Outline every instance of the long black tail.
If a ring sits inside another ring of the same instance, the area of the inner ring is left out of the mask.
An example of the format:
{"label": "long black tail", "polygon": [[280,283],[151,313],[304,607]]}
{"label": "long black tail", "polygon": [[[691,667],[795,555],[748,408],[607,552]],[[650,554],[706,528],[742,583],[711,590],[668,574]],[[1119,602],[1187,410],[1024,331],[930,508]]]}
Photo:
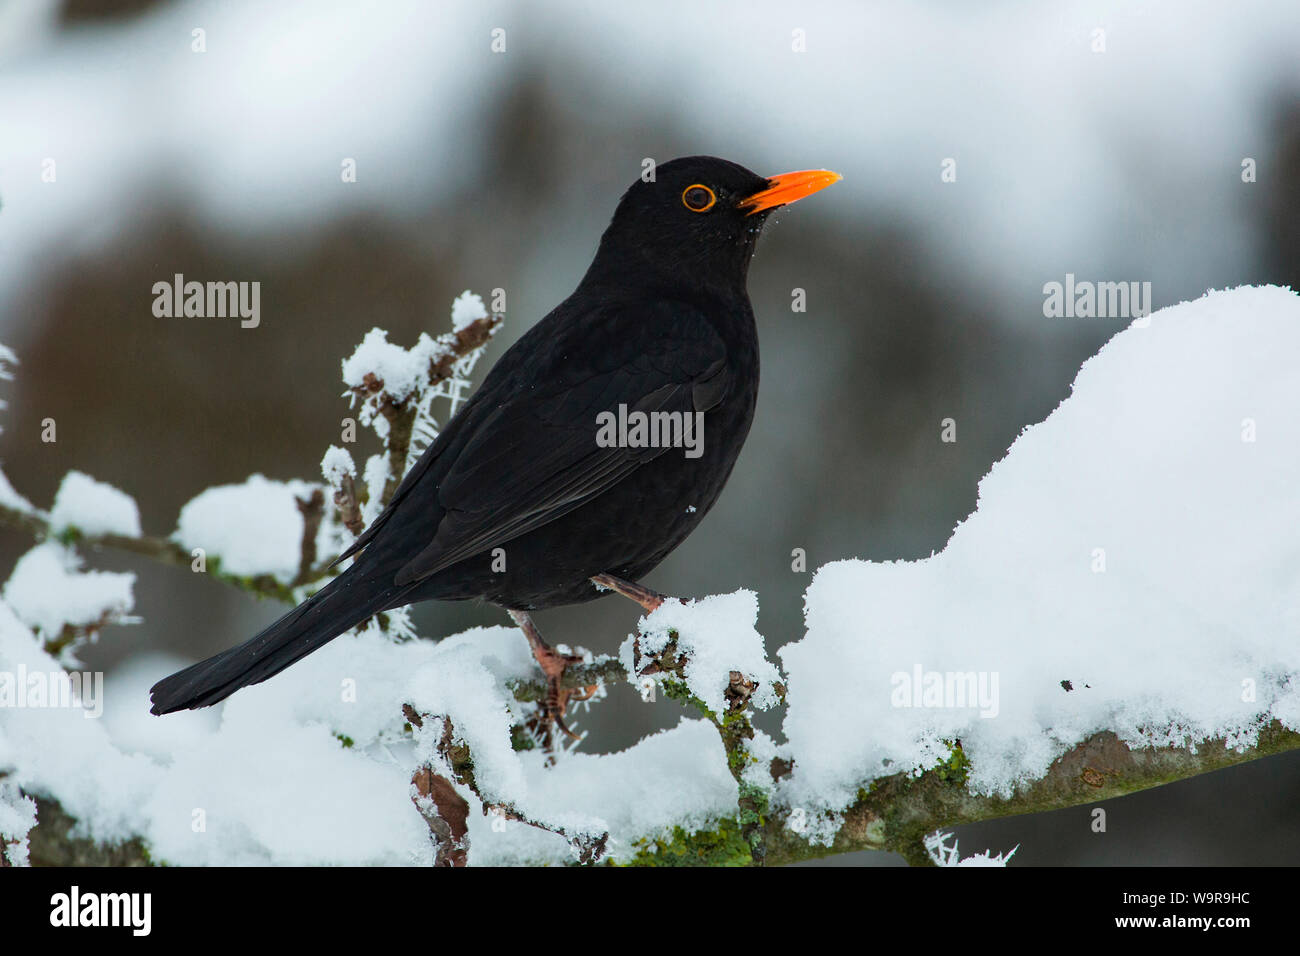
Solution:
{"label": "long black tail", "polygon": [[406,589],[393,584],[395,573],[391,567],[368,568],[354,565],[310,598],[246,642],[182,670],[158,682],[151,688],[152,713],[157,715],[214,705],[243,687],[266,680],[378,612],[404,603],[397,598]]}

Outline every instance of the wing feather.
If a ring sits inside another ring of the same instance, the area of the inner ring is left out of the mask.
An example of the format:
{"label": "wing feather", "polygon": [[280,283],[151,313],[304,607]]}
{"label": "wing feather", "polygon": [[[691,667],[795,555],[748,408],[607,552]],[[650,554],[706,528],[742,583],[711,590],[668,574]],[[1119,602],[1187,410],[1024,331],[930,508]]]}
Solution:
{"label": "wing feather", "polygon": [[626,405],[629,411],[705,412],[723,399],[729,384],[724,344],[702,318],[687,337],[660,337],[635,361],[592,374],[586,381],[570,382],[550,395],[538,395],[536,389],[521,391],[483,416],[440,481],[437,494],[445,513],[432,540],[399,571],[395,583],[403,585],[421,580],[471,556],[491,550],[559,518],[606,491],[644,463],[670,450],[665,448],[599,447],[596,442],[598,413]]}

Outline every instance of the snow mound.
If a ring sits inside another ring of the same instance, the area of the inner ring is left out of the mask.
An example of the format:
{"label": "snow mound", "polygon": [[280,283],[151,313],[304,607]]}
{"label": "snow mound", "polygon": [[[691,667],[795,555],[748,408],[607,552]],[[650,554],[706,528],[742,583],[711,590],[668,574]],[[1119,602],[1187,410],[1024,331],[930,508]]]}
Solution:
{"label": "snow mound", "polygon": [[220,557],[221,572],[239,576],[273,575],[284,583],[290,581],[298,574],[304,528],[296,500],[309,498],[317,486],[302,481],[278,482],[255,473],[242,484],[218,486],[207,489],[182,507],[173,540],[186,549],[202,548],[208,558]]}
{"label": "snow mound", "polygon": [[[0,709],[0,769],[27,792],[54,794],[96,840],[146,839],[154,859],[177,865],[429,865],[433,853],[427,826],[409,797],[411,776],[430,752],[424,740],[404,730],[403,704],[411,701],[419,712],[449,715],[457,734],[473,744],[475,782],[490,800],[507,799],[514,810],[574,836],[609,834],[609,855],[622,860],[635,854],[647,838],[670,833],[675,824],[689,830],[735,812],[737,795],[716,730],[706,722],[687,719],[616,754],[562,753],[554,767],[537,751],[513,751],[510,732],[517,705],[507,688],[514,679],[538,679],[525,639],[515,628],[476,628],[441,642],[392,642],[380,634],[340,638],[271,681],[245,689],[213,710],[170,715],[166,734],[147,712],[149,685],[175,665],[163,659],[118,680],[106,697],[104,720],[84,720],[81,709]],[[565,863],[576,855],[565,837],[490,813],[467,788],[458,787],[469,803],[472,863]],[[0,670],[57,671],[27,628],[0,603]]]}
{"label": "snow mound", "polygon": [[451,316],[453,330],[458,332],[480,319],[488,318],[488,312],[481,297],[470,290],[466,290],[453,301]]}
{"label": "snow mound", "polygon": [[[642,657],[660,654],[675,638],[677,654],[685,656],[684,675],[689,691],[717,715],[727,713],[728,704],[725,694],[731,682],[731,674],[734,670],[757,685],[749,699],[750,705],[762,711],[779,704],[778,686],[782,680],[779,672],[766,656],[763,637],[756,629],[758,610],[757,596],[753,591],[741,590],[730,594],[715,595],[684,603],[676,598],[667,599],[658,609],[641,619],[639,644]],[[629,674],[635,673],[633,654],[634,636],[629,636],[620,649],[620,656]]]}
{"label": "snow mound", "polygon": [[73,527],[87,536],[114,534],[132,537],[140,537],[141,529],[138,507],[132,497],[109,484],[100,482],[81,472],[73,470],[67,473],[60,486],[50,513],[50,529],[55,535]]}
{"label": "snow mound", "polygon": [[382,384],[382,392],[392,397],[395,402],[401,402],[411,397],[426,381],[430,362],[438,350],[437,343],[425,333],[421,335],[415,346],[408,349],[387,341],[387,331],[372,327],[350,357],[342,361],[342,380],[350,389],[368,388],[367,377],[371,375]]}
{"label": "snow mound", "polygon": [[56,541],[47,541],[31,549],[19,559],[3,590],[3,600],[23,624],[39,630],[46,639],[58,638],[65,626],[89,627],[120,618],[132,609],[135,574],[81,570],[81,560],[73,550]]}
{"label": "snow mound", "polygon": [[[781,651],[788,691],[783,745],[756,731],[744,780],[755,787],[777,753],[794,767],[771,791],[773,803],[831,820],[872,777],[934,766],[960,741],[975,791],[1004,793],[1042,774],[1061,752],[1103,729],[1134,745],[1248,746],[1268,721],[1300,729],[1300,415],[1300,375],[1300,297],[1278,288],[1242,288],[1159,311],[1117,336],[1079,371],[1072,394],[1044,422],[1026,430],[980,484],[978,506],[937,556],[914,562],[837,561],[820,569],[805,595],[807,633]],[[396,641],[374,632],[339,639],[268,682],[244,689],[213,711],[170,715],[166,732],[147,730],[148,685],[175,666],[164,660],[122,677],[105,700],[105,720],[86,720],[81,707],[0,707],[0,772],[26,793],[54,795],[93,839],[145,838],[155,859],[177,864],[430,864],[429,828],[411,800],[411,777],[432,755],[446,721],[472,749],[475,792],[456,784],[469,806],[470,858],[473,863],[568,862],[576,857],[570,840],[605,836],[613,859],[628,859],[660,837],[736,815],[739,794],[717,731],[706,721],[687,719],[616,754],[563,751],[552,766],[538,750],[515,750],[518,725],[532,712],[512,694],[515,681],[539,679],[524,638],[512,627],[477,628],[440,642]],[[776,704],[780,675],[763,653],[754,594],[744,591],[686,603],[669,601],[641,621],[643,654],[676,639],[690,691],[721,713],[733,669],[755,683],[751,704]],[[312,488],[253,477],[243,485],[212,489],[185,506],[176,539],[220,555],[232,574],[296,570],[303,523],[292,498]],[[83,589],[124,576],[83,575],[67,548],[47,541],[21,560],[0,601],[0,671],[58,671],[30,627],[53,628],[130,591],[119,580],[85,603]],[[19,857],[30,805],[0,793],[0,826]],[[961,856],[938,834],[929,849],[941,863],[1003,865],[1010,853]],[[491,811],[496,802],[563,835]],[[428,718],[411,728],[402,706]]]}
{"label": "snow mound", "polygon": [[[707,721],[683,719],[676,727],[651,736],[616,754],[593,754],[570,751],[559,753],[556,766],[549,766],[541,750],[515,751],[510,729],[528,716],[507,689],[517,679],[540,679],[525,640],[517,628],[476,628],[441,641],[425,666],[412,674],[405,695],[420,713],[448,715],[458,738],[466,742],[474,754],[474,779],[482,801],[465,787],[460,792],[471,804],[471,863],[567,862],[575,857],[565,838],[512,820],[484,818],[482,802],[507,804],[518,814],[563,831],[568,838],[599,838],[608,833],[608,851],[614,860],[634,856],[640,839],[667,834],[675,824],[689,831],[735,812],[737,793],[717,731]],[[429,753],[427,741],[416,749]]]}
{"label": "snow mound", "polygon": [[1110,729],[1132,746],[1192,745],[1221,738],[1234,749],[1249,745],[1272,718],[1300,729],[1300,434],[1300,374],[1300,297],[1279,287],[1222,291],[1157,312],[1120,333],[1082,367],[1069,396],[1045,421],[1024,431],[980,484],[978,510],[958,526],[942,553],[914,562],[839,561],[820,568],[805,595],[806,636],[779,651],[790,682],[785,730],[796,766],[783,791],[791,803],[839,810],[853,801],[858,787],[876,776],[931,767],[959,740],[971,763],[969,784],[975,791],[1005,793],[1045,772],[1056,757],[1097,731]]}

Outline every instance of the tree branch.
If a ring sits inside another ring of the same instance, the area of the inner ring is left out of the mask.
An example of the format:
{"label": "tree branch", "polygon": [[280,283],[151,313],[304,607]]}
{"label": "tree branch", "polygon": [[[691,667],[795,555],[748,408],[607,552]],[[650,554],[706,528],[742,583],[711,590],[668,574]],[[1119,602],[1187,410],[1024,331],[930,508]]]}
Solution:
{"label": "tree branch", "polygon": [[[294,590],[328,575],[334,555],[323,561],[315,561],[315,531],[323,517],[323,499],[319,504],[314,494],[308,502],[298,502],[304,517],[303,557],[297,576],[287,584],[268,574],[246,577],[222,573],[219,568],[211,572],[213,577],[262,597],[271,597],[296,605]],[[88,535],[66,530],[55,536],[67,543],[75,543],[92,549],[105,548],[141,556],[171,566],[190,567],[193,559],[189,552],[171,539],[148,536],[127,536],[115,534]],[[456,332],[441,337],[442,350],[430,361],[428,387],[434,388],[455,374],[456,364],[487,343],[504,321],[500,314],[474,321]],[[387,447],[390,461],[390,475],[383,499],[386,503],[402,478],[416,412],[414,403],[383,402],[380,409],[396,428],[390,431]],[[21,510],[0,504],[0,525],[42,540],[52,537],[49,520],[42,512]],[[342,521],[356,535],[363,529],[354,484],[350,476],[344,492],[350,488],[351,499],[334,503],[340,508]],[[367,386],[353,390],[362,398],[383,390],[383,382],[368,375]]]}
{"label": "tree branch", "polygon": [[861,850],[895,851],[915,866],[932,863],[923,844],[924,837],[935,830],[1002,817],[1022,815],[1096,803],[1277,754],[1300,749],[1300,734],[1283,728],[1276,720],[1261,730],[1258,745],[1239,753],[1226,747],[1222,739],[1203,742],[1195,747],[1129,749],[1112,731],[1099,732],[1055,760],[1044,777],[1024,787],[1008,798],[978,796],[967,791],[964,754],[954,759],[915,778],[903,773],[874,781],[848,810],[831,846],[812,846],[792,825],[792,808],[779,808],[763,826],[768,862],[777,864]]}
{"label": "tree branch", "polygon": [[[192,565],[193,558],[189,551],[170,539],[143,535],[139,537],[116,534],[86,535],[70,530],[54,534],[47,517],[38,512],[25,512],[0,504],[0,525],[26,533],[40,541],[53,537],[68,544],[77,544],[89,549],[108,549],[141,556],[165,565],[188,568]],[[303,566],[292,581],[285,583],[268,574],[245,577],[223,573],[217,560],[217,567],[206,572],[215,578],[262,597],[272,597],[292,604],[297,602],[293,590],[329,574],[329,561],[317,563],[309,567]],[[315,550],[313,533],[311,549]]]}
{"label": "tree branch", "polygon": [[30,862],[32,866],[154,866],[143,840],[137,837],[120,844],[99,843],[92,839],[71,835],[77,821],[66,812],[57,800],[37,795],[31,795],[36,802],[38,824],[29,833]]}
{"label": "tree branch", "polygon": [[[405,474],[413,429],[419,410],[418,402],[399,401],[384,393],[385,381],[372,373],[363,376],[362,384],[353,388],[352,392],[361,400],[376,399],[378,412],[388,421],[386,443],[389,460],[389,476],[382,495],[385,503],[391,499]],[[440,337],[442,351],[429,362],[427,389],[436,388],[455,374],[456,364],[487,343],[503,322],[502,315],[492,315],[474,321],[453,333]]]}
{"label": "tree branch", "polygon": [[[1045,775],[1005,798],[975,795],[966,788],[968,763],[958,741],[948,761],[917,776],[903,773],[877,779],[861,789],[853,805],[834,819],[836,834],[828,846],[809,840],[809,812],[799,807],[769,805],[770,792],[746,782],[755,760],[749,746],[755,735],[747,704],[754,688],[740,672],[732,672],[725,714],[715,714],[691,694],[684,678],[684,660],[671,640],[665,650],[631,675],[616,658],[604,657],[566,669],[561,685],[575,690],[598,682],[636,681],[640,675],[658,673],[666,694],[698,709],[718,730],[739,794],[735,815],[691,834],[677,828],[670,837],[650,837],[655,849],[639,854],[632,863],[659,864],[686,861],[751,865],[779,864],[865,849],[894,851],[915,865],[932,863],[923,839],[934,831],[979,821],[1091,804],[1300,748],[1300,735],[1273,721],[1261,730],[1258,745],[1237,753],[1216,739],[1190,747],[1130,749],[1111,731],[1097,733],[1056,760]],[[425,766],[413,779],[416,803],[439,842],[438,863],[462,866],[467,860],[468,803],[457,793],[453,782],[478,793],[469,749],[453,737],[450,718],[446,718],[437,767]],[[33,864],[139,865],[151,862],[140,837],[118,846],[104,846],[71,835],[74,822],[56,801],[37,795],[39,823],[29,834]],[[70,544],[121,551],[178,567],[191,567],[192,555],[172,539],[147,536],[83,535],[71,528],[54,533],[46,514],[0,505],[0,524],[40,540],[53,537]],[[210,574],[244,590],[294,603],[294,590],[328,574],[328,562],[318,561],[315,541],[326,503],[320,490],[298,504],[303,516],[302,559],[295,578],[286,584],[269,575],[242,577],[221,573],[217,554]],[[371,375],[355,391],[361,399],[375,399],[389,426],[386,442],[389,470],[385,501],[403,476],[419,402],[393,402],[383,395],[383,382]],[[445,346],[430,363],[429,388],[456,375],[457,362],[485,344],[502,321],[498,315],[476,321],[439,341]],[[356,485],[348,475],[334,501],[348,530],[361,531]],[[518,702],[540,702],[547,692],[543,681],[520,680],[508,687]],[[602,840],[568,835],[583,862],[597,861],[606,849]],[[484,805],[484,810],[565,835],[544,821],[527,820],[507,805]],[[793,763],[777,759],[769,769],[774,782],[793,772]],[[418,726],[423,718],[408,708],[407,717]]]}
{"label": "tree branch", "polygon": [[[500,314],[476,320],[438,339],[439,349],[430,360],[426,382],[412,398],[399,402],[383,393],[384,382],[371,373],[365,376],[363,386],[352,390],[360,399],[376,398],[380,412],[390,424],[384,441],[389,470],[382,501],[387,504],[405,472],[414,428],[424,396],[465,369],[459,363],[484,346],[504,321]],[[30,861],[37,865],[150,865],[146,844],[140,836],[120,845],[101,845],[90,839],[71,836],[75,822],[54,798],[32,794],[37,803],[38,823],[29,833]],[[108,548],[176,567],[193,567],[192,553],[170,538],[113,534],[87,535],[72,527],[54,532],[47,513],[0,504],[0,527],[7,527],[41,541],[51,538],[90,549]],[[325,492],[316,487],[307,498],[294,499],[303,520],[299,566],[294,578],[286,584],[269,574],[241,576],[221,572],[219,555],[213,555],[205,573],[248,592],[297,604],[295,590],[330,575],[333,557],[318,562],[317,534],[325,517]],[[413,779],[415,803],[439,843],[437,862],[441,865],[463,865],[466,859],[467,805],[448,780],[427,767]],[[342,523],[355,536],[365,530],[354,476],[347,474],[332,498]],[[65,628],[65,633],[45,643],[51,653],[83,637],[82,630]],[[463,769],[472,784],[472,769],[466,749]],[[5,860],[4,842],[0,839],[0,861]]]}

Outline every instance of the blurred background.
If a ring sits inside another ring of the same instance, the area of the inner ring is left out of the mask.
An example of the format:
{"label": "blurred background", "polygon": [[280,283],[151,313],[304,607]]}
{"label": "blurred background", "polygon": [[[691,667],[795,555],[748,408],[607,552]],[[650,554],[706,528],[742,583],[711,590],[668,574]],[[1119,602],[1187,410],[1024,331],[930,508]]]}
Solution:
{"label": "blurred background", "polygon": [[[936,552],[975,506],[977,483],[1023,428],[1041,420],[1065,397],[1078,366],[1126,322],[1043,317],[1043,283],[1079,279],[1151,282],[1155,308],[1246,282],[1296,285],[1300,266],[1300,6],[1287,0],[1230,3],[790,2],[607,4],[568,2],[209,3],[174,0],[8,0],[0,7],[0,339],[20,355],[17,381],[4,385],[0,460],[19,493],[47,508],[66,471],[75,467],[135,495],[147,534],[170,534],[180,506],[208,486],[265,476],[319,480],[319,460],[347,414],[338,365],[373,325],[404,346],[449,328],[450,301],[462,290],[507,290],[506,324],[475,376],[577,285],[619,195],[640,173],[642,160],[715,153],[764,173],[825,166],[846,177],[833,191],[772,217],[751,270],[750,287],[763,345],[763,382],[755,427],[725,494],[700,529],[646,583],[682,597],[755,588],[770,652],[802,635],[802,594],[812,574],[791,571],[791,549],[806,548],[810,570],[834,558],[919,559]],[[1091,834],[1088,807],[958,829],[964,851],[1020,846],[1017,864],[1279,864],[1300,861],[1300,753],[1111,802],[1108,834]],[[283,611],[191,573],[102,552],[92,566],[137,572],[137,626],[112,628],[83,657],[89,667],[154,678],[243,639]],[[237,320],[154,318],[152,286],[173,277],[261,282],[261,326],[242,330]],[[614,750],[679,719],[676,703],[646,704],[627,686],[583,720],[591,749]],[[611,600],[539,616],[548,638],[612,653],[637,619],[631,603]],[[422,635],[437,637],[507,618],[493,607],[441,603],[415,611]],[[0,580],[32,542],[0,530]],[[886,854],[856,854],[834,863],[899,863]],[[58,443],[41,443],[40,421],[56,418]],[[957,442],[939,441],[942,419],[957,421]],[[793,289],[805,289],[807,312],[791,311]],[[759,724],[779,736],[780,712]],[[339,174],[354,159],[356,183]]]}

